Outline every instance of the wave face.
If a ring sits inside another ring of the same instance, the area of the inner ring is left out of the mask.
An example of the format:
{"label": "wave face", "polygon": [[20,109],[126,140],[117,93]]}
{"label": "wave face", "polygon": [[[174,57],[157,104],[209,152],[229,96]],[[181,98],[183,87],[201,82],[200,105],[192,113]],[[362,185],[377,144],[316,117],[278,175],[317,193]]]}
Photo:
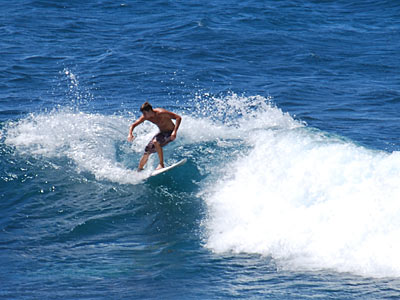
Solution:
{"label": "wave face", "polygon": [[[182,110],[183,122],[177,140],[165,148],[167,161],[172,162],[184,157],[188,157],[192,168],[182,166],[181,171],[197,180],[199,197],[204,200],[208,213],[203,222],[205,246],[215,252],[254,253],[272,257],[282,269],[331,269],[369,276],[400,276],[400,260],[398,256],[400,249],[400,201],[400,188],[398,184],[400,173],[400,154],[372,150],[359,146],[348,140],[309,127],[275,106],[270,100],[260,96],[251,97],[233,94],[223,97],[199,96],[193,100],[190,111]],[[52,163],[53,167],[67,169],[74,174],[87,173],[98,181],[106,181],[121,184],[142,184],[157,160],[152,156],[147,171],[138,174],[135,169],[144,147],[156,131],[153,125],[146,123],[135,129],[136,137],[134,143],[126,142],[127,131],[132,120],[132,116],[90,114],[64,108],[47,113],[32,115],[17,122],[9,122],[3,129],[5,144],[16,149],[19,154],[34,156]]]}

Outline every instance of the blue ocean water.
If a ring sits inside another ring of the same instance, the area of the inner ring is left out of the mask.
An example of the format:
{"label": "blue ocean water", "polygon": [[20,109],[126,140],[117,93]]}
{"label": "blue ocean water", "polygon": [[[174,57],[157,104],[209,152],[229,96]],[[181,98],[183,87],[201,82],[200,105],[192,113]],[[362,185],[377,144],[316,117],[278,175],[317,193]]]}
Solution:
{"label": "blue ocean water", "polygon": [[[400,72],[400,3],[396,1],[227,1],[83,1],[23,0],[14,3],[3,1],[0,16],[0,266],[0,299],[396,299],[400,297]],[[140,174],[135,171],[145,145],[157,130],[152,124],[145,123],[135,129],[137,137],[132,144],[126,141],[130,124],[140,115],[139,108],[145,100],[180,114],[183,118],[177,140],[165,147],[166,164],[187,157],[188,163],[161,176],[145,179],[158,162],[152,156],[147,170]]]}

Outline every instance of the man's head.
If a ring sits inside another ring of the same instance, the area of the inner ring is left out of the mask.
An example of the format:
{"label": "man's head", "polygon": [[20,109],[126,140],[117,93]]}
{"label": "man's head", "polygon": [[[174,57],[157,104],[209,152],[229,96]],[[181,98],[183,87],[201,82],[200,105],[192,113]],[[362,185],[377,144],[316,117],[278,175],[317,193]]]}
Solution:
{"label": "man's head", "polygon": [[147,102],[143,103],[140,109],[140,110],[143,114],[145,112],[149,112],[153,111],[153,109],[150,103],[146,101]]}
{"label": "man's head", "polygon": [[146,101],[141,107],[140,110],[145,118],[147,119],[153,117],[155,114],[152,107],[149,102]]}

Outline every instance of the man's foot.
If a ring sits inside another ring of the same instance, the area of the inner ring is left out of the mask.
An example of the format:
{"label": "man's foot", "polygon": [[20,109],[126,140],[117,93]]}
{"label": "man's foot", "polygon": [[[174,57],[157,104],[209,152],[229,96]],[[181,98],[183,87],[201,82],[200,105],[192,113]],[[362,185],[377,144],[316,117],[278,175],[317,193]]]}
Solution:
{"label": "man's foot", "polygon": [[164,165],[159,164],[156,169],[157,170],[164,168]]}

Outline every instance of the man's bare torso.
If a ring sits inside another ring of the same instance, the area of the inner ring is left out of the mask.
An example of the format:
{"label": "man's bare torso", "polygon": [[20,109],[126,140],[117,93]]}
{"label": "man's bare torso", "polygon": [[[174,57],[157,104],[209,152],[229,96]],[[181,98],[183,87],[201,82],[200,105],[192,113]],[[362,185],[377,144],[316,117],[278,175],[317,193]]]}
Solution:
{"label": "man's bare torso", "polygon": [[172,121],[171,117],[163,112],[168,112],[164,109],[160,108],[155,108],[153,111],[155,112],[155,116],[148,118],[147,120],[157,125],[161,132],[166,132],[175,130],[174,129],[175,125]]}

